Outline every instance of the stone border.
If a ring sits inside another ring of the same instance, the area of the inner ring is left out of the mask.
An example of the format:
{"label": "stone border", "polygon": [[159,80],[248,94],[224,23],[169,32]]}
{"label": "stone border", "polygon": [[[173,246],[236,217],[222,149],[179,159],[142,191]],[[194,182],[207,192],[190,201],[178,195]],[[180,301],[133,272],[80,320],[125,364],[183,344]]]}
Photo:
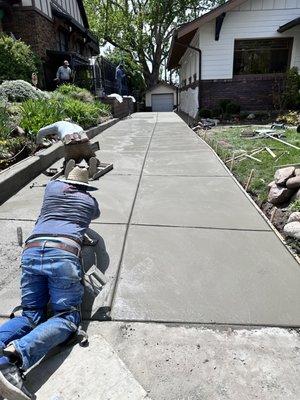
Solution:
{"label": "stone border", "polygon": [[[37,177],[40,173],[44,171],[61,158],[63,157],[64,151],[62,143],[57,143],[46,149],[39,152],[35,155],[31,156],[8,168],[0,173],[0,205],[2,204],[33,179]],[[90,129],[86,131],[87,135],[91,139],[110,127],[116,124],[119,120],[118,118],[114,118]]]}

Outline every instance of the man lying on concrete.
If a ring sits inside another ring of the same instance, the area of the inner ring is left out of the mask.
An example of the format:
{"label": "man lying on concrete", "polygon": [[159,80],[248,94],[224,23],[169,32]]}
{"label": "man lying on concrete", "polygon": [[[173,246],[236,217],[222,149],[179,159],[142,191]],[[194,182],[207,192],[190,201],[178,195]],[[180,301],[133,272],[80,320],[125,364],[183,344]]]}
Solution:
{"label": "man lying on concrete", "polygon": [[64,143],[65,157],[65,164],[66,168],[65,173],[65,177],[74,167],[74,166],[84,160],[89,164],[89,177],[93,176],[97,171],[97,167],[99,163],[92,148],[88,137],[81,126],[68,121],[59,121],[53,124],[48,125],[40,129],[37,135],[36,141],[38,148],[42,147],[44,138],[51,136],[59,139]]}
{"label": "man lying on concrete", "polygon": [[[24,385],[22,373],[39,361],[50,349],[65,341],[76,332],[80,323],[80,306],[83,294],[82,271],[80,260],[82,240],[91,220],[99,217],[100,213],[97,201],[87,191],[96,189],[89,185],[87,169],[76,166],[70,173],[68,178],[49,182],[46,188],[41,211],[31,236],[27,239],[21,260],[22,270],[21,288],[22,294],[22,315],[11,319],[0,327],[0,395],[9,400],[30,400],[32,396]],[[47,320],[47,306],[50,302],[53,316]]]}

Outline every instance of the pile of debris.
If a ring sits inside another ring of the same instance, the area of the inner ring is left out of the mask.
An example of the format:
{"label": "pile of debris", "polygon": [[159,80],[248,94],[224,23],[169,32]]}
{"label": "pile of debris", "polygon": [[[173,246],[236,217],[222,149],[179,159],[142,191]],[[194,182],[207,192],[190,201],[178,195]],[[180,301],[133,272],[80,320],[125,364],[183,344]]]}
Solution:
{"label": "pile of debris", "polygon": [[205,118],[206,119],[201,119],[196,126],[192,128],[194,131],[201,130],[207,130],[212,128],[218,125],[221,122],[217,119]]}

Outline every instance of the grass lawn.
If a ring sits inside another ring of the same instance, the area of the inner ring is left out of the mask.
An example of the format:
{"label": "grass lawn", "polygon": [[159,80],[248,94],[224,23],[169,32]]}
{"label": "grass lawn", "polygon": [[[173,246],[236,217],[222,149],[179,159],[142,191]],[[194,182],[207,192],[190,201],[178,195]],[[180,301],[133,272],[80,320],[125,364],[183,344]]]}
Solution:
{"label": "grass lawn", "polygon": [[[205,132],[201,131],[198,134],[207,141],[208,144],[216,150],[220,158],[225,161],[232,157],[233,152],[235,152],[235,157],[242,153],[244,149],[248,154],[255,150],[263,147],[267,147],[272,150],[276,157],[275,159],[265,150],[253,156],[261,161],[261,163],[247,158],[241,161],[236,161],[232,171],[240,183],[244,186],[249,176],[252,169],[254,169],[254,173],[252,181],[248,191],[250,192],[260,206],[267,199],[268,193],[268,189],[267,185],[273,180],[276,169],[282,165],[289,164],[300,163],[300,151],[278,142],[270,138],[262,139],[245,138],[241,136],[242,132],[250,131],[259,128],[256,126],[236,126],[232,127],[217,127]],[[283,140],[300,148],[300,134],[293,130],[287,130]],[[228,168],[231,163],[227,163]]]}

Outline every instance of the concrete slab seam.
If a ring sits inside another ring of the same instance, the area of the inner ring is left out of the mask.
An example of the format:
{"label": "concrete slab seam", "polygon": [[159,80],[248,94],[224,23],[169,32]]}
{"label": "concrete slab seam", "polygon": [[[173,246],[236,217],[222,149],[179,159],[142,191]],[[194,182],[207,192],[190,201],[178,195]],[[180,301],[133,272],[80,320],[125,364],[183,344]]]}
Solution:
{"label": "concrete slab seam", "polygon": [[118,278],[119,278],[125,251],[126,243],[133,213],[134,208],[141,182],[146,161],[149,151],[153,136],[156,128],[158,117],[156,113],[156,118],[147,147],[144,158],[136,190],[131,209],[127,224],[125,233],[123,243],[120,259],[113,287],[111,293],[109,301],[111,310],[112,310],[118,286]]}

